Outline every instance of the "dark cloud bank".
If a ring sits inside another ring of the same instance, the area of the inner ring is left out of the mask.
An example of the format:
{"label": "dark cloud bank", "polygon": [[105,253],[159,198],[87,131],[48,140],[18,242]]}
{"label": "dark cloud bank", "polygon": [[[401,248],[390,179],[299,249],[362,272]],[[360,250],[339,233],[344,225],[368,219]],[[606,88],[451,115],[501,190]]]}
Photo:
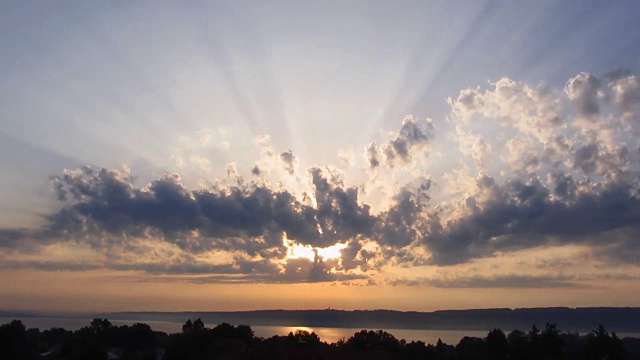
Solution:
{"label": "dark cloud bank", "polygon": [[[428,264],[441,266],[464,263],[503,252],[546,246],[581,244],[590,248],[599,260],[638,265],[640,252],[640,183],[638,173],[638,149],[624,142],[614,148],[588,131],[567,134],[566,129],[577,124],[604,121],[603,107],[615,107],[633,130],[637,127],[638,90],[632,75],[616,74],[598,79],[585,73],[569,81],[565,90],[567,98],[575,104],[575,123],[555,122],[559,129],[551,138],[566,144],[562,162],[542,151],[535,160],[536,168],[496,177],[482,171],[475,177],[475,190],[458,201],[430,204],[433,178],[419,178],[400,188],[385,211],[375,213],[360,199],[358,187],[349,187],[317,167],[307,170],[312,182],[312,193],[300,198],[288,191],[238,179],[237,185],[191,190],[186,188],[178,175],[169,174],[142,186],[135,186],[132,176],[116,170],[84,168],[68,171],[52,179],[55,192],[64,207],[47,217],[47,225],[40,230],[0,229],[0,242],[5,254],[31,251],[39,245],[58,242],[86,244],[117,259],[121,252],[144,256],[150,249],[136,245],[134,239],[147,238],[177,246],[183,252],[166,263],[108,261],[97,265],[63,262],[5,262],[4,267],[26,267],[75,270],[105,267],[121,270],[141,270],[154,274],[187,274],[201,282],[312,282],[366,279],[367,274],[385,264]],[[407,118],[398,132],[381,145],[370,143],[365,150],[368,167],[410,165],[416,154],[430,152],[435,130],[431,122]],[[346,244],[340,259],[323,259],[316,253],[315,259],[285,259],[284,233],[288,238],[300,244],[323,248],[340,242]],[[498,283],[511,287],[523,283],[517,276],[494,280],[475,277],[454,282],[409,280],[395,282],[413,285],[421,283],[444,287],[499,287]],[[197,261],[195,257],[213,250],[224,250],[234,255],[226,264],[213,265]],[[524,282],[532,287],[571,286],[572,279],[545,277]],[[289,174],[293,174],[297,157],[290,150],[279,155]],[[608,82],[612,95],[608,98],[600,96],[598,90]],[[375,253],[366,243],[378,244]],[[262,172],[256,167],[252,172],[258,176]],[[551,141],[542,148],[552,149]]]}

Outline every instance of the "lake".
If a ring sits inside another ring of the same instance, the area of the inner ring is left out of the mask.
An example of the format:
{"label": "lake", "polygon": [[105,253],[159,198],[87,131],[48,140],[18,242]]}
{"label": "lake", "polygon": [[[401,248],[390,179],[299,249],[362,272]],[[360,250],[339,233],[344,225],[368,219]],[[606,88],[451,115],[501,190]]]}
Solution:
{"label": "lake", "polygon": [[[435,344],[439,338],[445,343],[455,346],[464,336],[485,337],[489,330],[435,330],[413,329],[381,329],[392,334],[399,339],[404,339],[408,341],[419,340],[426,343]],[[316,333],[322,341],[330,343],[336,342],[342,338],[347,339],[363,328],[345,328],[290,326],[251,326],[256,337],[267,338],[276,335],[286,335],[299,329]],[[44,330],[54,327],[59,327],[69,330],[76,330],[84,326],[88,326],[92,319],[65,318],[54,318],[34,317],[20,319],[27,328],[37,328]],[[148,324],[153,330],[171,333],[181,332],[183,323],[164,321],[152,321],[146,320],[142,321],[130,320],[109,320],[114,326],[131,325],[137,322]],[[618,333],[618,337],[640,337],[640,333]],[[0,324],[5,324],[13,320],[13,318],[0,318]],[[204,324],[208,327],[214,327],[216,324]],[[507,333],[512,329],[502,329]],[[366,329],[370,331],[379,329]]]}

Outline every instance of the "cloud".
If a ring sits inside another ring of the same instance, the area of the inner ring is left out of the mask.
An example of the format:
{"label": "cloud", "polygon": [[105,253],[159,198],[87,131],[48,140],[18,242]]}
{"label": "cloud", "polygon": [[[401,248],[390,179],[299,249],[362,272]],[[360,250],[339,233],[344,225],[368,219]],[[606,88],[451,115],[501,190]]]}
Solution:
{"label": "cloud", "polygon": [[0,269],[23,269],[27,268],[46,271],[85,271],[103,268],[100,264],[82,263],[66,261],[13,261],[3,261],[0,265]]}
{"label": "cloud", "polygon": [[428,154],[429,149],[429,145],[434,136],[435,130],[431,119],[418,120],[411,116],[407,116],[403,121],[400,130],[391,134],[389,140],[380,145],[373,142],[366,146],[366,154],[370,168],[375,168],[381,164],[380,156],[383,155],[385,164],[390,167],[411,162],[414,156],[418,153]]}
{"label": "cloud", "polygon": [[565,92],[570,100],[573,101],[577,111],[580,116],[592,116],[600,113],[599,94],[600,81],[595,76],[583,72],[570,79],[565,86]]}
{"label": "cloud", "polygon": [[[264,249],[281,246],[281,237],[284,232],[288,237],[301,243],[322,247],[352,238],[358,234],[365,234],[375,220],[369,210],[369,205],[358,203],[358,189],[354,187],[346,188],[330,182],[319,167],[311,170],[317,207],[309,206],[298,200],[294,194],[285,190],[275,190],[253,183],[228,187],[214,187],[210,189],[190,190],[183,185],[178,175],[168,174],[140,188],[135,188],[132,177],[114,170],[84,168],[80,170],[68,171],[62,176],[53,178],[59,199],[66,200],[66,206],[59,212],[50,216],[50,228],[64,229],[71,236],[92,231],[119,235],[142,236],[147,232],[157,233],[168,241],[172,241],[193,251],[204,250],[232,242],[237,238],[247,239],[260,238],[265,242],[248,245]],[[199,235],[194,242],[180,241],[193,235],[197,231]],[[239,250],[249,250],[245,247]]]}
{"label": "cloud", "polygon": [[431,179],[421,179],[416,184],[403,188],[399,193],[394,196],[392,204],[388,210],[380,214],[375,239],[382,245],[387,245],[393,248],[402,248],[409,245],[417,239],[423,226],[422,222],[426,220],[424,211],[430,198],[427,193],[431,186]]}
{"label": "cloud", "polygon": [[595,143],[590,143],[575,149],[574,153],[573,166],[579,169],[585,174],[595,174],[608,177],[613,177],[628,170],[631,164],[630,155],[626,147],[607,148],[603,145]]}
{"label": "cloud", "polygon": [[367,279],[368,275],[358,274],[349,274],[333,272],[330,271],[331,266],[335,266],[335,261],[322,261],[317,256],[315,260],[303,259],[292,259],[286,263],[285,270],[283,274],[272,280],[274,282],[287,282],[291,283],[306,282],[344,281],[349,280]]}
{"label": "cloud", "polygon": [[366,153],[369,167],[373,169],[379,166],[380,164],[378,145],[374,142],[373,142],[366,146]]}
{"label": "cloud", "polygon": [[478,195],[489,194],[483,200],[479,197],[463,205],[471,209],[462,216],[447,222],[439,232],[432,232],[425,235],[423,241],[432,253],[432,262],[438,264],[451,264],[463,262],[478,257],[490,256],[498,251],[505,251],[549,245],[555,243],[586,243],[595,247],[608,246],[616,242],[616,238],[604,243],[595,240],[596,236],[613,230],[636,226],[640,221],[640,201],[637,180],[632,183],[621,181],[602,183],[594,183],[588,180],[577,182],[567,175],[559,175],[555,178],[557,195],[553,194],[536,178],[525,182],[513,179],[502,185],[487,175],[477,177]]}
{"label": "cloud", "polygon": [[295,171],[295,168],[296,158],[292,151],[290,149],[289,151],[281,153],[280,158],[286,171],[291,175],[293,175]]}
{"label": "cloud", "polygon": [[640,105],[640,82],[636,75],[624,72],[616,74],[610,74],[608,85],[613,90],[613,99],[616,105],[617,105],[624,111],[625,115],[630,116]]}
{"label": "cloud", "polygon": [[336,261],[324,261],[319,258],[312,260],[304,258],[297,258],[288,260],[283,266],[276,266],[271,263],[260,264],[261,268],[255,268],[253,264],[248,272],[246,268],[224,267],[220,269],[207,269],[207,271],[175,271],[171,270],[154,272],[158,275],[149,280],[153,281],[179,281],[195,283],[226,283],[230,284],[265,283],[281,284],[298,283],[337,282],[360,280],[367,280],[368,276],[364,274],[337,272],[332,271]]}
{"label": "cloud", "polygon": [[451,97],[446,100],[451,107],[450,120],[463,125],[470,125],[476,123],[483,122],[486,128],[488,124],[492,125],[492,131],[496,130],[495,125],[506,128],[518,130],[523,136],[532,137],[542,142],[546,141],[552,134],[563,127],[563,118],[560,106],[560,97],[559,92],[543,85],[532,86],[525,83],[513,80],[505,77],[491,84],[492,89],[483,91],[479,87],[463,89],[456,98]]}
{"label": "cloud", "polygon": [[409,279],[403,278],[389,280],[387,283],[393,286],[403,285],[408,286],[429,286],[439,288],[575,288],[584,286],[575,283],[573,278],[562,276],[553,277],[548,276],[504,275],[493,277],[478,276],[468,277],[460,277],[451,279],[435,278],[434,279],[424,278]]}
{"label": "cloud", "polygon": [[[321,248],[368,234],[377,220],[370,213],[369,206],[358,201],[358,187],[347,187],[328,178],[323,169],[313,168],[309,171],[312,181],[316,206],[311,206],[300,200],[292,193],[284,190],[274,190],[255,183],[245,183],[240,179],[236,185],[226,187],[220,184],[208,189],[189,190],[181,182],[181,178],[176,174],[168,174],[141,187],[134,186],[135,179],[125,171],[82,167],[52,178],[53,187],[59,200],[65,204],[61,210],[47,216],[48,224],[40,230],[33,232],[12,229],[0,231],[0,243],[6,248],[12,248],[25,241],[30,233],[35,239],[56,238],[88,245],[94,250],[111,254],[108,261],[99,261],[91,265],[68,264],[45,261],[23,263],[35,268],[70,270],[102,267],[126,271],[142,271],[153,274],[224,274],[247,275],[246,279],[263,277],[270,282],[306,282],[333,281],[366,278],[363,274],[345,273],[356,267],[345,268],[321,258],[311,262],[301,259],[285,259],[286,246],[283,242],[283,236],[297,243]],[[126,251],[142,255],[149,249],[135,244],[137,238],[153,239],[176,247],[183,255],[179,257],[165,257],[163,261],[146,261],[137,258],[134,262],[112,255],[118,251]],[[194,258],[188,254],[204,255],[212,251],[243,254],[240,258],[220,264],[214,264]],[[341,267],[340,272],[331,271],[335,267]]]}
{"label": "cloud", "polygon": [[316,216],[318,228],[322,235],[323,240],[319,244],[323,247],[335,244],[336,242],[353,238],[359,236],[367,236],[377,219],[371,214],[369,205],[365,204],[360,204],[358,200],[359,190],[357,187],[344,188],[340,185],[332,184],[329,181],[323,174],[322,170],[318,168],[312,168],[310,172],[315,190],[314,194],[317,205]]}
{"label": "cloud", "polygon": [[[489,89],[467,88],[448,100],[451,110],[444,125],[450,137],[437,137],[433,120],[408,117],[386,139],[365,146],[365,167],[351,166],[356,160],[350,151],[340,152],[347,170],[331,165],[297,169],[298,160],[292,151],[275,151],[263,136],[256,139],[261,157],[243,170],[210,162],[206,166],[227,172],[227,176],[196,188],[187,186],[179,174],[168,173],[140,185],[128,169],[79,168],[66,170],[51,178],[53,190],[62,207],[45,216],[46,224],[39,229],[0,229],[0,249],[12,266],[19,266],[15,257],[54,244],[76,244],[90,248],[97,260],[92,266],[168,276],[186,275],[198,281],[243,282],[305,282],[367,280],[386,266],[452,266],[530,249],[577,244],[589,249],[594,259],[612,264],[637,264],[640,253],[640,152],[628,150],[638,147],[638,80],[631,72],[618,72],[599,77],[583,72],[568,80],[562,90],[503,78],[488,85]],[[571,286],[571,279],[541,278],[527,280],[511,276],[500,278],[468,278],[464,280],[430,280],[431,286],[516,287],[519,280],[531,287]],[[36,268],[65,268],[64,260],[28,258],[22,264]],[[316,257],[292,256],[289,241],[316,252]],[[319,258],[318,250],[340,245],[339,256]],[[67,261],[70,271],[89,265]],[[213,140],[201,133],[204,145]],[[431,152],[441,155],[424,160]],[[385,192],[378,192],[382,180]]]}
{"label": "cloud", "polygon": [[484,170],[487,164],[487,160],[492,150],[492,146],[485,141],[482,136],[465,131],[460,126],[456,126],[455,131],[455,137],[458,141],[460,151],[464,154],[472,157],[477,167]]}
{"label": "cloud", "polygon": [[413,152],[424,149],[432,138],[434,128],[431,119],[427,119],[419,122],[411,117],[407,117],[403,122],[400,130],[389,142],[384,151],[388,162],[392,163],[397,159],[407,162],[411,160]]}
{"label": "cloud", "polygon": [[12,248],[18,246],[19,243],[29,237],[30,231],[23,229],[0,229],[0,248]]}

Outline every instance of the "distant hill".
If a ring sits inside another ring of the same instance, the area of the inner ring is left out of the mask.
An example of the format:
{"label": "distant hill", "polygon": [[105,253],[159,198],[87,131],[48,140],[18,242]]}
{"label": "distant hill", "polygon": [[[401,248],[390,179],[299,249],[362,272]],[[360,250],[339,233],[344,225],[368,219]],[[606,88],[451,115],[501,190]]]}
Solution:
{"label": "distant hill", "polygon": [[555,323],[562,331],[590,331],[602,323],[607,329],[619,332],[640,332],[640,308],[624,307],[625,308],[609,307],[575,308],[556,307],[554,308],[528,308],[512,309],[504,308],[490,309],[448,310],[429,312],[410,312],[387,310],[356,310],[352,311],[338,310],[268,310],[225,312],[124,312],[92,314],[101,317],[122,320],[146,320],[183,322],[187,319],[201,318],[206,324],[218,324],[224,322],[235,324],[286,326],[330,327],[405,329],[427,329],[484,330],[494,328],[500,328],[505,330],[518,329],[528,330],[534,324],[541,328],[547,323]]}

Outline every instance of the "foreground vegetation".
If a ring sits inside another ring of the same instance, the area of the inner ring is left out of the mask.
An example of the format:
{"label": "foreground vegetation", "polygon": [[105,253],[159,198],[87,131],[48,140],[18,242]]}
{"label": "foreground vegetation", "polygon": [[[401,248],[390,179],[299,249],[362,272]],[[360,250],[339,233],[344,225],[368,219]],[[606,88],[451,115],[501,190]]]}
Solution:
{"label": "foreground vegetation", "polygon": [[552,324],[547,324],[543,331],[534,326],[528,331],[513,330],[508,335],[499,329],[490,330],[485,338],[465,337],[455,346],[446,344],[439,340],[436,344],[426,344],[421,341],[408,342],[384,331],[363,330],[346,339],[330,344],[324,342],[314,333],[299,330],[284,336],[274,336],[266,339],[255,337],[251,327],[244,325],[235,326],[224,323],[208,329],[200,319],[188,320],[183,326],[182,332],[170,335],[152,330],[148,325],[140,323],[129,326],[114,326],[106,319],[94,319],[90,325],[74,331],[57,328],[41,331],[37,329],[26,329],[19,319],[0,326],[0,359],[158,359],[174,360],[179,359],[362,359],[572,359],[640,359],[640,339],[630,338],[621,339],[601,326],[586,336],[561,331]]}

